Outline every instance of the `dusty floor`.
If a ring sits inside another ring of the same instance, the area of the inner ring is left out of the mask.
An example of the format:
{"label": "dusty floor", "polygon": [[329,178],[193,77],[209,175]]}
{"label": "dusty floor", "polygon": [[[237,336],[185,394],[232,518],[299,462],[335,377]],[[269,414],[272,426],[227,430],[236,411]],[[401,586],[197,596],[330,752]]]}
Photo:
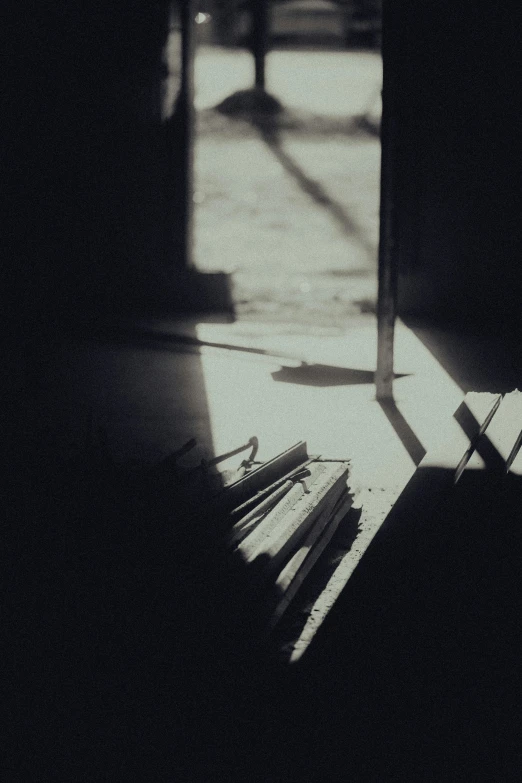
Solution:
{"label": "dusty floor", "polygon": [[201,271],[226,271],[232,274],[237,319],[323,326],[345,326],[351,316],[373,309],[376,293],[380,159],[378,132],[380,105],[381,61],[377,51],[273,51],[267,62],[267,88],[286,109],[281,130],[269,140],[247,121],[223,116],[213,109],[225,97],[252,84],[252,59],[245,51],[206,46],[199,50],[196,63],[196,105],[198,109],[195,186],[195,264]]}

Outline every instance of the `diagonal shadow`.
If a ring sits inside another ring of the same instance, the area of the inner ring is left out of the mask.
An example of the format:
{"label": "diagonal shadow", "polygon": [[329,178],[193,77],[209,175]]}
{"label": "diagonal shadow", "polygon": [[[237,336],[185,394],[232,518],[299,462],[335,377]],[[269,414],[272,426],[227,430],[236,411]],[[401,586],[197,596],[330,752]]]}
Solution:
{"label": "diagonal shadow", "polygon": [[376,262],[376,248],[366,237],[360,227],[343,206],[329,196],[320,183],[308,176],[296,163],[290,155],[283,149],[278,130],[271,121],[253,118],[252,122],[259,132],[263,140],[288,173],[294,178],[302,190],[318,204],[328,210],[344,234],[351,239],[356,239],[365,252],[369,260]]}
{"label": "diagonal shadow", "polygon": [[[283,351],[279,352],[261,348],[200,339],[194,335],[178,333],[129,324],[114,325],[98,334],[94,330],[86,337],[91,341],[110,339],[117,344],[137,344],[146,345],[148,349],[169,350],[182,353],[186,352],[199,354],[201,349],[209,347],[236,353],[277,359],[278,363],[286,359],[292,362],[301,361],[298,367],[281,363],[281,369],[271,374],[275,381],[320,386],[350,385],[374,383],[374,372],[370,371],[316,363],[310,364],[294,354]],[[395,378],[405,378],[407,374],[395,374]]]}
{"label": "diagonal shadow", "polygon": [[[453,768],[465,769],[469,779],[482,777],[477,767],[485,761],[481,743],[494,732],[495,750],[508,758],[506,769],[516,769],[519,744],[515,729],[511,729],[514,713],[518,716],[521,681],[518,652],[521,642],[519,571],[521,536],[516,495],[520,492],[520,480],[505,500],[486,490],[483,471],[473,471],[464,493],[460,488],[440,506],[436,501],[430,514],[423,492],[418,493],[392,517],[387,536],[377,534],[294,674],[295,683],[291,695],[305,714],[313,712],[314,722],[298,716],[292,744],[285,738],[297,764],[307,744],[312,742],[317,760],[314,768],[308,759],[307,780],[335,779],[333,759],[356,780],[385,780],[405,775],[408,780],[427,779],[435,765],[442,781],[449,753]],[[443,484],[451,480],[451,471],[436,471]],[[425,486],[429,494],[432,471],[427,471]],[[350,742],[343,742],[350,726]],[[368,776],[368,758],[373,766]]]}
{"label": "diagonal shadow", "polygon": [[418,466],[426,454],[426,450],[409,424],[397,406],[393,398],[388,400],[379,400],[379,404],[415,465]]}
{"label": "diagonal shadow", "polygon": [[475,323],[459,321],[444,317],[444,324],[440,320],[423,317],[417,314],[401,313],[401,319],[463,391],[494,391],[500,393],[507,393],[522,385],[520,344],[516,337],[505,334],[499,335],[489,325],[487,335],[480,321],[480,314],[477,310]]}
{"label": "diagonal shadow", "polygon": [[472,447],[484,461],[487,470],[493,474],[497,474],[505,471],[506,465],[505,460],[488,437],[487,431],[478,437],[478,433],[482,422],[479,422],[464,401],[454,413],[454,417],[470,441]]}

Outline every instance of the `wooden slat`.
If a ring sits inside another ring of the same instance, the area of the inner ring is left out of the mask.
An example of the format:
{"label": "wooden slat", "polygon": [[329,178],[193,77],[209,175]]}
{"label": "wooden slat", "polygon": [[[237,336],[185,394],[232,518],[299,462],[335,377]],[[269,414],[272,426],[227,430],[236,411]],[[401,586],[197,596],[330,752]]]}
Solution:
{"label": "wooden slat", "polygon": [[278,569],[310,529],[321,513],[331,514],[334,507],[339,497],[346,488],[346,482],[348,475],[348,471],[345,465],[334,465],[331,472],[327,471],[318,481],[316,485],[309,494],[305,494],[283,521],[255,550],[250,553],[249,562],[253,562],[257,558],[268,558],[264,571],[271,574]]}
{"label": "wooden slat", "polygon": [[[477,437],[481,426],[499,398],[499,394],[469,392],[466,396],[454,415],[441,430],[441,437],[438,444],[428,452],[419,465],[420,469],[433,468],[438,468],[450,471],[455,471],[463,457],[470,448],[471,441]],[[480,468],[484,466],[482,460],[473,452],[467,464],[467,469]]]}
{"label": "wooden slat", "polygon": [[397,162],[395,151],[397,131],[396,127],[395,90],[394,83],[395,75],[393,67],[384,71],[382,97],[381,146],[380,204],[380,222],[378,264],[377,330],[378,334],[377,364],[375,376],[377,400],[388,400],[393,398],[394,361],[394,340],[397,309],[399,253],[395,239],[395,169]]}
{"label": "wooden slat", "polygon": [[301,463],[296,467],[268,486],[257,492],[238,506],[232,509],[230,513],[231,518],[238,519],[245,515],[249,511],[257,506],[263,501],[270,496],[286,482],[291,479],[294,481],[296,475],[307,471],[309,465],[317,459],[317,457],[309,457],[305,462]]}
{"label": "wooden slat", "polygon": [[291,514],[296,515],[296,506],[299,514],[301,509],[297,504],[306,491],[317,498],[317,494],[314,490],[314,485],[327,472],[323,465],[314,465],[311,470],[311,475],[306,484],[302,482],[297,483],[288,493],[267,515],[248,538],[240,544],[239,549],[241,554],[246,562],[251,562],[259,553],[264,544],[286,523],[287,524]]}
{"label": "wooden slat", "polygon": [[232,509],[259,491],[276,481],[287,473],[308,460],[307,447],[305,441],[300,441],[286,451],[252,471],[238,481],[228,486],[219,496],[216,500],[218,506]]}
{"label": "wooden slat", "polygon": [[304,492],[303,486],[297,482],[288,480],[267,497],[252,510],[234,524],[227,538],[227,546],[231,547],[238,544],[249,534],[251,534],[254,529],[282,499],[288,493],[295,487],[300,493]]}
{"label": "wooden slat", "polygon": [[298,590],[325,549],[335,533],[340,523],[350,509],[353,503],[353,497],[346,493],[338,502],[332,512],[321,514],[304,542],[287,564],[276,581],[276,588],[281,591],[282,596],[274,611],[270,623],[272,629],[282,616],[296,595]]}
{"label": "wooden slat", "polygon": [[[510,465],[509,472],[514,476],[522,476],[522,449],[519,448],[518,452],[514,457],[512,464]],[[522,432],[519,434],[522,435]]]}
{"label": "wooden slat", "polygon": [[[522,392],[516,390],[504,396],[499,408],[477,447],[486,462],[486,468],[506,470],[508,461],[513,453],[519,435],[522,429]],[[488,456],[490,461],[488,465]]]}

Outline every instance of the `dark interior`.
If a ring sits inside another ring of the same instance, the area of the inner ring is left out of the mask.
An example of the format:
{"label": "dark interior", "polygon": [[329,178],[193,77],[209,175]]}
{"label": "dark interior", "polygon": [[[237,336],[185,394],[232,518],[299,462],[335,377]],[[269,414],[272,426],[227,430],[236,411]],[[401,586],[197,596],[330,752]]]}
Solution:
{"label": "dark interior", "polygon": [[[174,516],[157,466],[171,448],[196,434],[208,454],[214,453],[200,366],[181,353],[173,375],[162,362],[170,346],[127,335],[123,326],[145,316],[192,314],[213,308],[212,296],[224,299],[186,266],[181,228],[184,211],[182,102],[167,120],[161,117],[162,51],[169,25],[168,1],[129,0],[103,5],[87,0],[31,8],[9,0],[2,11],[4,238],[4,457],[7,507],[2,569],[3,710],[8,726],[3,745],[4,780],[312,781],[507,780],[518,778],[520,766],[520,576],[519,488],[512,486],[509,497],[476,493],[472,508],[463,489],[445,515],[446,528],[419,538],[410,515],[396,534],[397,509],[332,612],[309,655],[296,667],[283,666],[264,646],[250,644],[258,614],[238,625],[232,611],[245,575],[225,571],[195,551],[193,539],[176,534],[187,512],[181,502]],[[383,49],[387,135],[382,137],[392,154],[393,252],[399,267],[399,312],[433,351],[465,371],[467,389],[509,390],[520,384],[521,275],[519,58],[522,14],[506,5],[383,0]],[[481,542],[469,550],[463,530],[478,523],[485,527]],[[103,455],[104,430],[116,446],[117,467]],[[184,413],[197,390],[197,413],[189,420]],[[443,536],[452,536],[451,558],[444,558]],[[105,422],[100,407],[115,414]],[[469,610],[477,589],[480,600]]]}

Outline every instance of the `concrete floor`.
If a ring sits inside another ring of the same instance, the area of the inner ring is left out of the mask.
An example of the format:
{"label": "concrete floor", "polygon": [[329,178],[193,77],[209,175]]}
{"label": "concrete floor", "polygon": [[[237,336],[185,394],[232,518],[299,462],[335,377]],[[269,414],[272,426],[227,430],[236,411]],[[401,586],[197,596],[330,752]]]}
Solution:
{"label": "concrete floor", "polygon": [[[309,453],[332,459],[351,460],[351,486],[356,495],[356,508],[363,508],[356,538],[343,552],[334,546],[330,554],[340,561],[324,583],[324,592],[302,611],[300,632],[294,640],[301,655],[315,635],[398,495],[426,451],[452,435],[452,414],[465,393],[412,330],[397,322],[395,400],[393,408],[385,408],[375,400],[376,321],[369,313],[352,319],[348,330],[267,323],[240,322],[143,321],[144,339],[65,340],[41,382],[44,394],[38,413],[39,436],[49,447],[74,456],[100,429],[104,430],[110,454],[118,462],[134,460],[153,465],[192,437],[198,438],[197,459],[223,453],[257,435],[260,445],[258,459],[266,461],[299,440],[306,440]],[[204,346],[194,350],[176,341],[176,335],[201,340]],[[459,362],[460,372],[466,375],[466,362]]]}
{"label": "concrete floor", "polygon": [[[8,517],[8,554],[13,548],[17,569],[4,571],[8,584],[5,621],[8,628],[6,705],[14,716],[25,710],[24,723],[10,722],[8,779],[30,780],[34,770],[47,765],[56,779],[92,779],[85,770],[100,770],[111,778],[198,781],[219,780],[336,780],[339,767],[361,781],[430,779],[430,765],[436,761],[437,780],[456,780],[458,763],[478,779],[473,747],[470,731],[483,740],[486,727],[476,699],[495,711],[494,751],[505,753],[502,780],[513,763],[513,726],[500,737],[508,716],[500,716],[495,693],[519,692],[512,656],[500,640],[494,651],[507,673],[504,682],[490,672],[492,650],[483,658],[465,643],[462,656],[453,656],[450,637],[442,633],[449,603],[428,609],[441,625],[434,637],[423,626],[421,647],[410,668],[401,658],[414,655],[406,625],[419,622],[414,595],[409,595],[402,615],[390,606],[388,621],[379,608],[381,587],[393,576],[396,559],[423,571],[413,530],[406,549],[393,540],[377,570],[365,552],[425,450],[451,436],[453,415],[470,380],[494,391],[499,382],[466,346],[486,346],[486,341],[423,330],[422,339],[400,322],[397,329],[396,406],[386,410],[375,401],[372,379],[376,349],[375,317],[366,314],[353,321],[351,330],[316,330],[270,324],[155,321],[141,324],[148,336],[60,337],[40,367],[38,388],[27,402],[19,439],[26,463],[11,491],[17,494],[16,514]],[[80,476],[86,473],[85,447],[102,426],[114,459],[154,463],[195,434],[200,444],[199,456],[220,453],[257,434],[263,460],[302,438],[311,452],[352,461],[352,483],[361,514],[336,542],[323,564],[327,582],[308,594],[281,643],[285,645],[284,661],[263,649],[243,649],[242,632],[224,621],[221,608],[208,615],[208,573],[200,573],[202,595],[187,631],[179,630],[190,596],[170,596],[163,582],[181,556],[164,531],[177,526],[175,510],[164,508],[161,525],[151,510],[127,508],[104,473],[95,473],[91,489],[71,495],[63,491],[61,475],[49,467],[78,451]],[[119,573],[122,554],[113,525],[123,523],[132,518],[132,541],[137,536],[141,562],[131,587]],[[115,637],[110,660],[92,640],[119,626],[118,613],[128,614],[128,631]],[[453,671],[454,692],[441,667],[432,682],[425,678],[437,659],[427,652],[431,641],[443,645],[445,664]],[[175,339],[180,334],[213,344],[193,353]],[[513,612],[497,615],[509,624],[507,647],[515,637],[513,615],[520,602],[513,592]],[[449,562],[448,589],[459,590],[458,563]],[[483,623],[469,630],[479,648],[489,625]],[[20,522],[32,529],[29,551],[17,532]],[[453,377],[424,345],[429,340],[452,369]],[[446,746],[453,762],[447,775],[441,760]],[[483,569],[485,553],[480,553],[467,568]],[[455,667],[469,665],[472,673],[464,682]],[[152,612],[151,589],[163,596]],[[475,699],[473,677],[484,677]],[[89,676],[97,683],[96,696],[89,685]],[[106,516],[107,496],[114,516]],[[422,598],[428,604],[439,590]],[[497,621],[494,639],[502,640]],[[422,677],[422,698],[415,695]],[[402,629],[395,640],[394,622]]]}
{"label": "concrete floor", "polygon": [[252,58],[246,51],[199,46],[196,61],[196,105],[198,112],[195,158],[195,263],[201,271],[227,271],[231,277],[237,318],[253,321],[292,322],[320,326],[340,325],[375,302],[378,231],[380,148],[378,136],[382,66],[379,52],[350,51],[280,50],[270,52],[267,62],[267,89],[281,102],[285,110],[283,128],[270,141],[244,119],[225,116],[214,110],[221,100],[252,84]]}

